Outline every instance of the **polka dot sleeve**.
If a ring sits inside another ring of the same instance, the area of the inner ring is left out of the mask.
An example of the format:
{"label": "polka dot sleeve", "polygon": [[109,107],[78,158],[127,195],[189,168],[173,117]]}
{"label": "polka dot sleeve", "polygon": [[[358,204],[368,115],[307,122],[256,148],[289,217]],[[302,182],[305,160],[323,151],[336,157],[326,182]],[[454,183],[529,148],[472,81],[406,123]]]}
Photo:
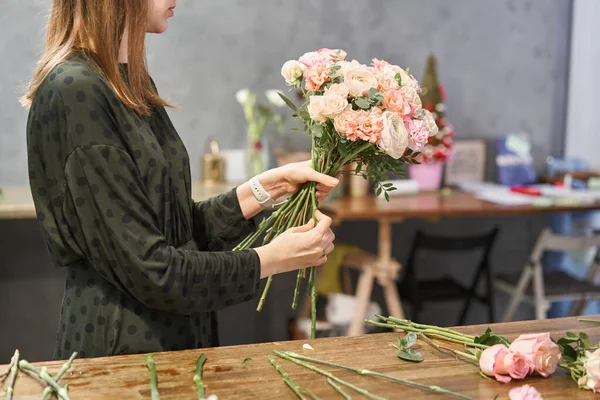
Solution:
{"label": "polka dot sleeve", "polygon": [[69,155],[65,167],[66,189],[66,209],[72,209],[70,220],[79,222],[76,239],[81,250],[93,265],[106,279],[150,308],[184,314],[200,311],[212,311],[249,300],[257,293],[260,275],[259,258],[254,250],[234,252],[213,252],[191,251],[173,247],[168,245],[158,225],[158,220],[135,164],[126,151],[109,145],[90,145],[78,147]]}

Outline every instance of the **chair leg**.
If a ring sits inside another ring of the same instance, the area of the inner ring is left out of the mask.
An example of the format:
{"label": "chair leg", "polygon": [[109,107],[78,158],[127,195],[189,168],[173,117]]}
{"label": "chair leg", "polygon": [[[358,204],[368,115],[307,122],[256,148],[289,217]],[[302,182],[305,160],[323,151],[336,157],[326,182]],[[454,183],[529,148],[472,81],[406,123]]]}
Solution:
{"label": "chair leg", "polygon": [[476,291],[477,285],[484,271],[485,267],[485,263],[483,263],[478,269],[469,288],[466,300],[465,301],[459,318],[458,325],[461,326],[463,325],[465,320],[471,303]]}
{"label": "chair leg", "polygon": [[534,292],[536,311],[536,319],[541,320],[546,319],[548,307],[548,302],[545,297],[544,283],[543,276],[543,272],[541,263],[535,262],[533,269],[533,278]]}
{"label": "chair leg", "polygon": [[367,311],[371,295],[373,284],[375,277],[372,266],[366,266],[359,279],[356,292],[356,308],[348,330],[348,336],[355,336],[363,333],[364,321]]}
{"label": "chair leg", "polygon": [[487,294],[486,298],[488,306],[488,311],[489,323],[495,323],[495,309],[494,311],[495,306],[494,293],[493,284],[492,273],[488,264],[486,271],[486,278]]}
{"label": "chair leg", "polygon": [[509,305],[505,311],[503,318],[503,322],[509,322],[513,317],[519,305],[520,304],[526,288],[529,284],[533,274],[532,267],[528,264],[524,269],[515,288],[512,293],[512,296]]}

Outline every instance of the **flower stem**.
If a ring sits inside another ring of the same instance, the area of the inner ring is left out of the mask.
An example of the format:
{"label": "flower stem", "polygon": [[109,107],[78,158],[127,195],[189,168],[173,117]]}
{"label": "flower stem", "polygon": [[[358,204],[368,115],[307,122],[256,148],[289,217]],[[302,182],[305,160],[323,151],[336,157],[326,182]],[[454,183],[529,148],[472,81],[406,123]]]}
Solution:
{"label": "flower stem", "polygon": [[284,383],[291,389],[298,398],[302,400],[306,400],[306,397],[302,393],[303,391],[309,394],[312,399],[318,400],[319,398],[311,391],[307,388],[301,387],[295,384],[289,376],[275,361],[271,356],[268,356],[269,361],[278,372],[282,375]]}
{"label": "flower stem", "polygon": [[152,400],[159,400],[160,398],[158,388],[157,375],[153,358],[152,354],[147,354],[145,358],[146,362],[146,365],[150,372],[151,395]]}
{"label": "flower stem", "polygon": [[[352,371],[360,375],[377,377],[385,379],[426,390],[449,395],[459,398],[469,400],[475,400],[474,398],[432,385],[427,385],[412,381],[368,370],[349,367],[304,356],[290,352],[283,353],[290,358],[296,360],[304,360],[320,364]],[[276,354],[281,352],[276,352]]]}
{"label": "flower stem", "polygon": [[312,365],[303,362],[295,358],[293,358],[286,352],[274,351],[275,354],[282,358],[304,367],[325,376],[338,383],[348,387],[365,396],[372,399],[377,400],[386,400],[386,399],[372,394],[366,390],[354,385],[339,378],[330,373]]}
{"label": "flower stem", "polygon": [[14,390],[14,386],[17,376],[19,364],[19,351],[18,348],[15,352],[11,361],[11,364],[8,387],[6,391],[7,400],[11,400]]}
{"label": "flower stem", "polygon": [[430,339],[424,334],[420,334],[419,337],[424,341],[433,347],[440,351],[445,350],[450,352],[456,355],[456,356],[460,356],[467,360],[471,361],[477,364],[479,361],[475,355],[459,351],[445,346],[439,345],[434,342]]}
{"label": "flower stem", "polygon": [[[71,356],[63,365],[56,376],[55,380],[58,384],[58,382],[71,366],[73,361],[77,355],[77,352],[74,352]],[[44,389],[44,390],[42,394],[42,399],[46,399],[47,396],[51,394],[52,388],[49,386]]]}
{"label": "flower stem", "polygon": [[389,321],[395,324],[410,326],[419,329],[434,329],[443,332],[449,333],[453,335],[463,337],[468,340],[474,340],[476,336],[466,334],[447,328],[431,325],[427,325],[413,322],[409,320],[395,318],[393,317],[386,317],[379,315],[377,317],[383,320]]}
{"label": "flower stem", "polygon": [[596,323],[600,323],[600,320],[592,319],[582,318],[578,318],[578,321],[585,322]]}
{"label": "flower stem", "polygon": [[50,375],[47,371],[46,367],[43,367],[39,370],[25,360],[20,360],[18,364],[19,368],[24,371],[28,371],[32,372],[43,380],[50,385],[59,398],[65,400],[71,400],[67,392],[66,388],[61,388],[53,378]]}
{"label": "flower stem", "polygon": [[[316,334],[316,318],[317,314],[316,305],[316,269],[314,266],[310,268],[309,285],[310,289],[311,309],[311,338],[315,340]],[[317,224],[316,216],[315,216],[317,208],[316,193],[316,184],[311,183],[310,190],[311,206],[311,215],[314,220],[315,227]]]}
{"label": "flower stem", "polygon": [[198,393],[198,400],[203,400],[205,397],[205,391],[203,379],[203,367],[205,362],[207,358],[205,353],[202,353],[198,358],[196,363],[195,372],[193,379],[196,385]]}
{"label": "flower stem", "polygon": [[337,385],[334,381],[329,378],[327,378],[327,383],[333,387],[345,400],[351,400],[351,396],[346,393],[341,387],[342,386]]}

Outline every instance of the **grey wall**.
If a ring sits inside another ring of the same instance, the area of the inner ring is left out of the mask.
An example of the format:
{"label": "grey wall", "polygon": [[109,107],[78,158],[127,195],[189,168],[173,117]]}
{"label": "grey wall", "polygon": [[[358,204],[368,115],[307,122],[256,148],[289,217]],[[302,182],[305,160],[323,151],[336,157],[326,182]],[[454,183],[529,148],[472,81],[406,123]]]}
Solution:
{"label": "grey wall", "polygon": [[[438,54],[440,78],[448,92],[447,113],[460,138],[483,137],[489,139],[511,131],[524,130],[531,133],[539,168],[548,154],[559,155],[562,151],[566,94],[571,0],[309,0],[301,1],[261,0],[252,2],[246,0],[180,1],[167,34],[148,37],[148,58],[152,73],[162,94],[174,100],[182,109],[169,111],[197,166],[208,135],[218,136],[223,149],[244,147],[244,125],[242,113],[234,99],[235,90],[247,86],[259,91],[269,88],[286,89],[278,72],[284,61],[320,47],[338,47],[347,50],[350,57],[366,62],[375,57],[410,67],[420,79],[426,57],[431,50]],[[10,289],[0,291],[0,363],[18,346],[32,359],[50,358],[57,315],[56,309],[62,290],[61,273],[51,269],[35,224],[23,221],[0,221],[0,282]],[[27,112],[17,104],[18,89],[28,78],[41,48],[48,0],[3,0],[0,16],[0,94],[0,184],[27,184],[24,131]],[[495,250],[494,265],[497,269],[518,269],[524,262],[544,219],[538,218],[445,220],[435,225],[416,220],[394,227],[394,255],[403,262],[415,229],[422,228],[448,234],[480,232],[498,223],[502,230]],[[264,311],[256,314],[254,302],[223,311],[221,330],[224,344],[286,339],[285,320],[294,314],[289,305],[294,276],[278,277]],[[376,251],[376,228],[373,223],[343,224],[338,231],[338,240],[360,244],[368,250]],[[471,270],[468,261],[432,259],[424,270],[426,276],[449,272],[468,280]],[[428,309],[423,319],[442,324],[454,324],[457,307],[448,304]],[[310,145],[300,133],[290,134],[287,140],[273,144],[301,150]],[[479,307],[467,322],[486,322]],[[500,310],[506,298],[498,295]],[[530,311],[524,309],[522,317],[532,317]],[[193,168],[193,177],[199,177],[199,168]]]}

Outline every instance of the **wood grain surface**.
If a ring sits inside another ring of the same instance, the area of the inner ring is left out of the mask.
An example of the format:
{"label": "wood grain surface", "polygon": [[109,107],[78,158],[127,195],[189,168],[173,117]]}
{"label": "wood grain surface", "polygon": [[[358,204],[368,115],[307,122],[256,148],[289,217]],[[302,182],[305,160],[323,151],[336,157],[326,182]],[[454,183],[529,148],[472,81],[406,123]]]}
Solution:
{"label": "wood grain surface", "polygon": [[[584,399],[596,398],[592,392],[578,389],[576,384],[560,369],[550,378],[535,376],[505,384],[482,378],[476,366],[435,350],[419,340],[415,346],[426,358],[421,364],[409,363],[396,358],[397,350],[388,345],[396,340],[394,333],[385,333],[348,337],[328,338],[307,341],[315,350],[303,350],[303,341],[269,343],[154,354],[161,399],[197,399],[193,380],[195,361],[203,351],[208,355],[204,376],[207,395],[216,394],[220,400],[239,399],[295,399],[294,395],[268,361],[267,356],[271,354],[296,384],[310,388],[320,399],[342,399],[327,383],[324,377],[273,355],[272,350],[292,351],[312,357],[354,367],[367,369],[453,390],[480,399],[508,399],[508,389],[524,384],[530,384],[537,388],[545,400]],[[144,355],[129,355],[92,359],[75,360],[71,369],[60,383],[69,383],[71,399],[150,399],[149,373],[145,365]],[[586,331],[594,343],[600,339],[600,325],[582,322],[574,318],[539,321],[525,321],[490,325],[495,333],[504,334],[511,340],[521,333],[548,332],[557,338],[566,331]],[[339,377],[388,399],[429,399],[450,398],[375,378],[358,376],[351,372],[328,367],[321,367]],[[20,373],[15,390],[15,399],[39,399],[42,389],[37,382]],[[34,365],[48,367],[50,373],[56,373],[63,362],[41,362]],[[482,333],[488,325],[457,328],[468,333]],[[7,369],[7,365],[1,365],[0,374]],[[242,364],[242,360],[249,357],[253,360]],[[353,398],[365,398],[358,395],[351,393]]]}

